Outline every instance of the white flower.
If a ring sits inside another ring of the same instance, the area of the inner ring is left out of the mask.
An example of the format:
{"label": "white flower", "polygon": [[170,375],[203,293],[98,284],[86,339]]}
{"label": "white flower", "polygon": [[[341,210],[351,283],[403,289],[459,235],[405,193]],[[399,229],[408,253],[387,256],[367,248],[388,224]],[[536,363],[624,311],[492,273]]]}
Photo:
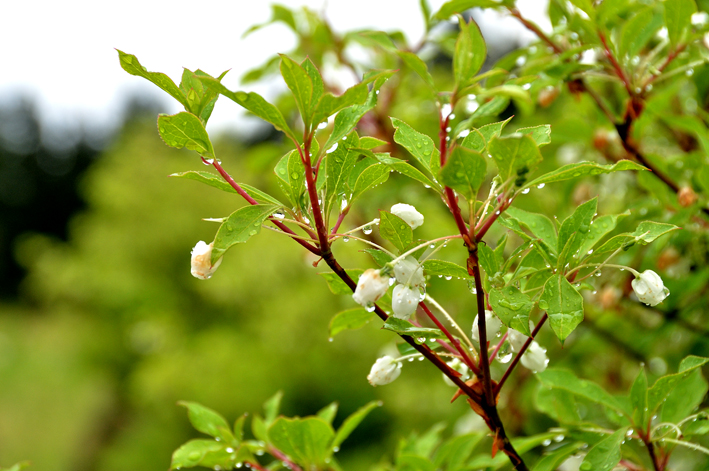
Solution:
{"label": "white flower", "polygon": [[420,226],[424,223],[424,216],[416,210],[414,206],[406,204],[400,203],[392,206],[391,209],[391,213],[398,217],[402,219],[413,229],[415,229]]}
{"label": "white flower", "polygon": [[400,376],[402,365],[396,361],[390,356],[387,355],[376,360],[371,369],[367,379],[372,386],[379,386],[391,383]]}
{"label": "white flower", "polygon": [[540,346],[536,341],[532,341],[528,348],[522,356],[521,361],[522,365],[536,373],[544,371],[549,363],[546,353],[546,349]]}
{"label": "white flower", "polygon": [[[451,361],[447,362],[447,365],[453,369],[461,374],[461,379],[465,381],[466,378],[469,373],[469,369],[468,366],[457,358],[456,358]],[[443,375],[444,382],[448,385],[454,387],[458,386],[449,378],[444,374]]]}
{"label": "white flower", "polygon": [[214,265],[211,264],[211,260],[213,245],[213,243],[207,244],[203,241],[199,241],[191,251],[191,273],[194,277],[205,280],[211,278],[211,277],[221,263],[222,259],[220,257]]}
{"label": "white flower", "polygon": [[[498,333],[500,329],[502,324],[500,320],[495,316],[493,311],[485,310],[486,335],[488,342]],[[472,334],[472,339],[476,342],[480,342],[479,336],[478,321],[478,316],[476,316],[473,323]]]}
{"label": "white flower", "polygon": [[395,264],[393,268],[396,279],[399,283],[417,287],[426,285],[422,266],[418,262],[413,256],[407,256],[406,258],[399,261]]}
{"label": "white flower", "polygon": [[394,317],[402,319],[408,319],[416,310],[420,300],[420,294],[417,288],[413,288],[407,285],[399,284],[394,287],[392,297],[392,308],[394,313]]}
{"label": "white flower", "polygon": [[352,296],[355,302],[365,307],[370,307],[386,292],[389,286],[389,277],[381,276],[379,270],[371,269],[367,269],[360,277],[355,291]]}
{"label": "white flower", "polygon": [[670,294],[668,289],[664,287],[663,281],[658,274],[651,270],[646,270],[631,282],[633,290],[640,301],[651,306],[654,306],[660,303]]}
{"label": "white flower", "polygon": [[514,329],[509,328],[507,332],[508,336],[507,339],[511,348],[512,352],[519,352],[529,337]]}

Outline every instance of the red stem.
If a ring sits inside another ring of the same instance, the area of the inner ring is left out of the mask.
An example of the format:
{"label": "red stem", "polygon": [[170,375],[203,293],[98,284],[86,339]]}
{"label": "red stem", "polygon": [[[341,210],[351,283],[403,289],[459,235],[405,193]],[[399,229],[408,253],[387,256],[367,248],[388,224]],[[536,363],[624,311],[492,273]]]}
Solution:
{"label": "red stem", "polygon": [[455,339],[430,310],[424,302],[420,302],[419,305],[436,325],[446,336],[451,344],[455,347],[462,357],[467,366],[473,370],[478,376],[480,372],[468,354],[462,346],[459,340]]}
{"label": "red stem", "polygon": [[508,337],[508,333],[506,332],[491,354],[489,358],[490,363],[494,360],[501,347],[507,338]]}
{"label": "red stem", "polygon": [[282,452],[276,448],[270,447],[269,452],[275,457],[284,462],[291,471],[303,471],[300,467],[288,459],[286,455]]}
{"label": "red stem", "polygon": [[505,382],[512,372],[526,350],[531,343],[532,342],[543,325],[548,318],[546,311],[540,320],[535,327],[530,336],[512,361],[500,380],[496,388],[496,394],[498,394]]}
{"label": "red stem", "polygon": [[[216,159],[212,159],[212,164],[224,179],[228,183],[248,202],[252,205],[256,205],[259,203],[251,197],[239,184],[235,182],[233,178],[226,172]],[[314,246],[308,242],[297,238],[292,239],[315,255],[321,256],[320,249]],[[273,217],[269,217],[269,220],[283,231],[289,234],[298,235],[284,224]],[[208,162],[203,157],[203,161]]]}
{"label": "red stem", "polygon": [[604,47],[604,53],[611,63],[616,73],[623,83],[628,93],[632,98],[634,95],[630,82],[624,72],[608,45],[604,33],[599,31],[598,34]]}
{"label": "red stem", "polygon": [[244,461],[244,464],[248,467],[254,469],[256,469],[258,471],[269,471],[256,462],[250,461]]}
{"label": "red stem", "polygon": [[345,210],[341,212],[335,224],[332,229],[331,234],[335,234],[338,230],[344,219],[348,213],[350,208],[349,204],[345,209]]}

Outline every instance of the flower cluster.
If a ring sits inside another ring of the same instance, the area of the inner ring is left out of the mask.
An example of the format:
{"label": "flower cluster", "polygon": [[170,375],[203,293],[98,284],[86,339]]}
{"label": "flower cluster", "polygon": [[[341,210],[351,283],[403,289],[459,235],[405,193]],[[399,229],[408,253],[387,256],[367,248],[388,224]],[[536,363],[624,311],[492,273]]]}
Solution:
{"label": "flower cluster", "polygon": [[[425,279],[422,267],[414,257],[408,256],[396,262],[393,266],[394,280],[382,274],[380,270],[368,269],[360,277],[353,298],[359,304],[368,309],[374,309],[374,303],[384,295],[390,285],[395,281],[399,283],[394,287],[392,295],[392,308],[394,317],[408,319],[416,310],[421,298],[421,289],[425,289]],[[424,217],[413,206],[405,204],[397,204],[391,207],[391,213],[401,218],[414,229],[423,224]]]}
{"label": "flower cluster", "polygon": [[371,369],[367,379],[372,386],[379,386],[389,384],[399,377],[401,372],[402,364],[395,361],[395,359],[388,355],[387,355],[376,360]]}

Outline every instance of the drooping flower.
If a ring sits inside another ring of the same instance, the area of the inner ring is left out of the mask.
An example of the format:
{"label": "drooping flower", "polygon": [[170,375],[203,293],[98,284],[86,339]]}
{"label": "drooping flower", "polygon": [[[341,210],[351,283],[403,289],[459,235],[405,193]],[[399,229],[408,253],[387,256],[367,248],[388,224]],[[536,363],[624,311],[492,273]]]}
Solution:
{"label": "drooping flower", "polygon": [[420,226],[424,223],[424,216],[416,210],[414,206],[402,203],[398,203],[391,207],[391,213],[398,217],[402,219],[413,229],[415,229]]}
{"label": "drooping flower", "polygon": [[519,352],[529,337],[514,329],[510,328],[506,331],[508,336],[507,339],[511,348],[512,352]]}
{"label": "drooping flower", "polygon": [[399,284],[394,287],[392,295],[392,308],[394,313],[394,317],[402,319],[408,319],[416,310],[420,300],[420,294],[418,288],[414,288],[403,284]]}
{"label": "drooping flower", "polygon": [[549,362],[546,353],[546,349],[540,346],[536,341],[532,341],[528,348],[522,356],[521,361],[522,365],[536,373],[543,372],[546,368]]}
{"label": "drooping flower", "polygon": [[668,289],[666,288],[660,276],[655,272],[651,270],[646,270],[631,282],[632,287],[638,299],[642,302],[651,306],[654,306],[660,303],[670,294]]}
{"label": "drooping flower", "polygon": [[[502,324],[500,320],[495,316],[494,312],[489,310],[485,310],[485,314],[486,336],[489,342],[500,330]],[[476,316],[473,322],[472,333],[472,339],[476,342],[480,342],[479,336],[478,321],[478,316]]]}
{"label": "drooping flower", "polygon": [[205,280],[210,278],[222,262],[222,258],[219,258],[212,266],[211,261],[213,243],[207,244],[203,241],[199,241],[191,251],[191,273],[194,277]]}
{"label": "drooping flower", "polygon": [[355,302],[367,308],[372,306],[387,290],[389,286],[389,277],[381,276],[380,271],[373,269],[367,269],[360,277],[355,291],[352,296]]}
{"label": "drooping flower", "polygon": [[407,256],[407,257],[397,262],[393,268],[396,279],[399,283],[417,287],[426,285],[422,266],[418,262],[413,256]]}
{"label": "drooping flower", "polygon": [[402,365],[390,356],[387,355],[376,360],[371,369],[367,379],[372,386],[379,386],[388,384],[397,379],[401,372]]}

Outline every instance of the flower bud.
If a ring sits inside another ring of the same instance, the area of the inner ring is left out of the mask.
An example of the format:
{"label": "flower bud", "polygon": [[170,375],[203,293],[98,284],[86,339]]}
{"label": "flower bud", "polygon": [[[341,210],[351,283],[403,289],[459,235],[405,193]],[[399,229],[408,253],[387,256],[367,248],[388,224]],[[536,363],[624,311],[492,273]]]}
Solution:
{"label": "flower bud", "polygon": [[371,307],[378,299],[382,297],[389,287],[389,277],[381,276],[379,270],[371,269],[367,269],[360,277],[355,291],[352,296],[355,302],[367,308]]}
{"label": "flower bud", "polygon": [[638,299],[642,302],[651,306],[654,306],[660,303],[670,294],[668,289],[664,287],[663,281],[658,274],[651,270],[646,270],[631,282],[632,287]]}
{"label": "flower bud", "polygon": [[[496,336],[500,329],[502,324],[500,320],[495,316],[493,311],[485,310],[486,332],[486,336],[489,342],[494,336]],[[480,341],[479,337],[478,320],[478,316],[476,316],[473,323],[472,334],[472,340],[479,343]]]}
{"label": "flower bud", "polygon": [[413,229],[415,229],[420,226],[424,223],[424,216],[416,210],[414,206],[406,204],[400,203],[392,206],[391,209],[391,213],[398,217],[402,219]]}
{"label": "flower bud", "polygon": [[522,356],[521,361],[522,365],[536,373],[543,372],[546,368],[549,362],[546,353],[546,349],[540,346],[536,341],[532,341],[528,348]]}
{"label": "flower bud", "polygon": [[402,319],[408,319],[416,310],[420,300],[420,295],[417,288],[413,288],[407,285],[399,284],[394,287],[392,298],[392,308],[394,313],[394,317]]}
{"label": "flower bud", "polygon": [[421,287],[425,286],[425,280],[422,266],[418,262],[413,256],[407,256],[406,258],[401,260],[394,265],[393,269],[397,282],[411,286],[417,287],[421,286]]}
{"label": "flower bud", "polygon": [[199,241],[191,251],[191,273],[194,277],[205,280],[211,278],[211,277],[221,263],[222,259],[220,257],[214,265],[211,264],[211,260],[213,245],[213,243],[207,244],[203,241]]}
{"label": "flower bud", "polygon": [[400,376],[402,365],[396,361],[390,356],[387,355],[376,360],[371,369],[367,379],[372,386],[379,386],[391,383]]}
{"label": "flower bud", "polygon": [[679,204],[683,207],[688,207],[693,205],[697,200],[697,196],[693,189],[689,186],[685,186],[680,188],[678,192],[678,200]]}

